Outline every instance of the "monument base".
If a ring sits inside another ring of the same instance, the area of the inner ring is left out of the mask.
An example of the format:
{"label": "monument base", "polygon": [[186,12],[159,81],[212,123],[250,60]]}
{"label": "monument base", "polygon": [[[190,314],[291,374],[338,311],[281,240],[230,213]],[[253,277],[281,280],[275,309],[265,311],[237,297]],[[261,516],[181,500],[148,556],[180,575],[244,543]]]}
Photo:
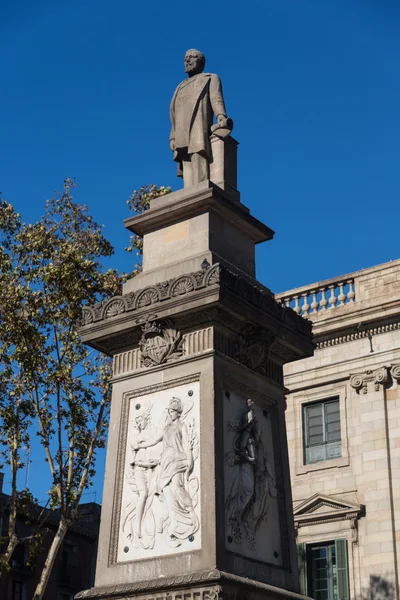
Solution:
{"label": "monument base", "polygon": [[75,596],[75,600],[88,599],[106,600],[127,598],[141,600],[281,600],[286,598],[296,600],[305,600],[309,597],[263,583],[217,570],[209,570],[188,574],[184,574],[171,577],[163,577],[153,580],[93,588],[79,593]]}

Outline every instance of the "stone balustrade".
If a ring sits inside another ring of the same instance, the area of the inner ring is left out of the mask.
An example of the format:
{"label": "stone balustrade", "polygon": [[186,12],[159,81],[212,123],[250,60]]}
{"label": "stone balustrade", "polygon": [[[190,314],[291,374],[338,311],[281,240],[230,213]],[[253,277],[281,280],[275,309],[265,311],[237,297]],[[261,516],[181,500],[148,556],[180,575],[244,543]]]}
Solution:
{"label": "stone balustrade", "polygon": [[277,301],[292,309],[301,316],[306,318],[321,315],[327,311],[353,303],[356,299],[356,289],[354,277],[342,277],[328,280],[310,286],[306,286],[278,294],[275,297]]}

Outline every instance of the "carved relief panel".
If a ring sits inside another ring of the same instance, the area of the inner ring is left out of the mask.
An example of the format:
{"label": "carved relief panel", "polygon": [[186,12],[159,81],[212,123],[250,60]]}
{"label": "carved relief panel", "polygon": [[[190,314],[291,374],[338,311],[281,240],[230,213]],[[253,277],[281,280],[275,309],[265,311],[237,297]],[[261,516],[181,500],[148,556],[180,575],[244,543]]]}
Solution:
{"label": "carved relief panel", "polygon": [[256,560],[276,565],[282,565],[281,537],[272,430],[272,416],[275,412],[264,409],[247,394],[230,390],[225,393],[224,412],[224,455],[225,512],[226,550]]}
{"label": "carved relief panel", "polygon": [[192,382],[129,398],[127,415],[128,425],[127,431],[116,557],[118,563],[196,550],[201,548],[200,507],[200,431],[199,381]]}

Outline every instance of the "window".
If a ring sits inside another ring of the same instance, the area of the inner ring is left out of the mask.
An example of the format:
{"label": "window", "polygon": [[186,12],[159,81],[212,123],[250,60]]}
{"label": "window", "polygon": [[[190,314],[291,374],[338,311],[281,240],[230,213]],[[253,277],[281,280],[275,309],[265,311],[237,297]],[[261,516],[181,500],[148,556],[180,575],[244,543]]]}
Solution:
{"label": "window", "polygon": [[26,587],[25,583],[18,581],[13,580],[12,583],[12,600],[25,600],[26,598]]}
{"label": "window", "polygon": [[316,600],[349,600],[348,560],[347,557],[347,541],[344,539],[338,539],[333,541],[315,544],[298,544],[299,573],[301,592],[310,596]]}
{"label": "window", "polygon": [[25,546],[22,544],[18,544],[15,549],[12,556],[11,562],[11,566],[15,568],[23,568],[25,565]]}
{"label": "window", "polygon": [[304,443],[304,460],[305,464],[309,464],[336,458],[341,457],[341,439],[339,398],[332,398],[321,402],[303,406]]}

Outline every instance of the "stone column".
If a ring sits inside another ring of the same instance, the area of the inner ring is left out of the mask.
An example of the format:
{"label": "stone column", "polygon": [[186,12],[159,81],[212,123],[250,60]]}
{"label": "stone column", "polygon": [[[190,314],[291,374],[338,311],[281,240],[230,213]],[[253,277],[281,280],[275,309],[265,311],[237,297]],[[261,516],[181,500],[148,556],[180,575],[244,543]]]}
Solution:
{"label": "stone column", "polygon": [[208,181],[152,201],[150,211],[126,221],[128,229],[144,236],[144,272],[126,284],[122,295],[99,306],[84,309],[83,339],[91,346],[114,356],[114,381],[95,589],[79,593],[77,598],[203,599],[234,598],[298,598],[298,581],[285,422],[285,393],[282,364],[313,354],[310,322],[275,301],[272,293],[255,279],[254,244],[271,239],[273,232],[258,220],[229,192]]}

